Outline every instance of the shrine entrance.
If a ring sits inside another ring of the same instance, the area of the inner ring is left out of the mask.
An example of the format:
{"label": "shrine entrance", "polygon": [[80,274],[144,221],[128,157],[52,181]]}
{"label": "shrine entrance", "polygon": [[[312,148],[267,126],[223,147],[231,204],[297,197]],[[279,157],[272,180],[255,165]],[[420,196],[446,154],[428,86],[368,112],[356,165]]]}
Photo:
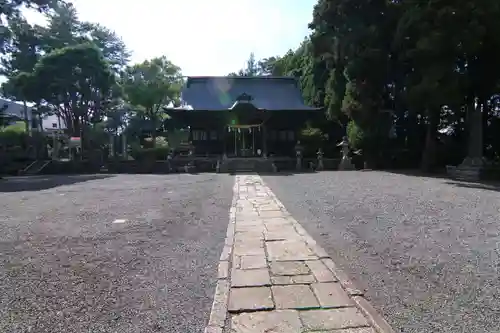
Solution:
{"label": "shrine entrance", "polygon": [[264,138],[262,134],[262,130],[260,125],[235,125],[228,127],[229,135],[226,144],[226,149],[228,156],[243,157],[261,157],[263,154],[263,142]]}

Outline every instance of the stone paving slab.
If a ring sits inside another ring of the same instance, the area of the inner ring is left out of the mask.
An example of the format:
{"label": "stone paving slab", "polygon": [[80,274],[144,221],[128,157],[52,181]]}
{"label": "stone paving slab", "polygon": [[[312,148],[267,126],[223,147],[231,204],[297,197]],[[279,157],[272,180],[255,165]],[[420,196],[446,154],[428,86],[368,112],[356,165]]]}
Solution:
{"label": "stone paving slab", "polygon": [[231,287],[239,287],[262,286],[267,286],[271,285],[269,272],[267,268],[265,269],[233,269],[231,276]]}
{"label": "stone paving slab", "polygon": [[318,282],[336,282],[338,281],[334,276],[332,272],[323,263],[323,262],[319,260],[315,260],[313,261],[307,261],[305,262]]}
{"label": "stone paving slab", "polygon": [[307,245],[304,241],[283,241],[269,242],[266,244],[268,255],[269,260],[274,261],[283,261],[306,260],[313,260],[318,258]]}
{"label": "stone paving slab", "polygon": [[268,287],[257,287],[255,288],[232,288],[230,292],[229,301],[229,306],[228,310],[231,312],[236,312],[254,310],[266,310],[275,308],[271,293],[271,289]]}
{"label": "stone paving slab", "polygon": [[274,333],[298,333],[302,332],[302,325],[297,311],[285,310],[276,310],[278,311],[267,312],[245,313],[233,316],[231,322],[231,332],[238,333],[263,332]]}
{"label": "stone paving slab", "polygon": [[217,305],[216,325],[209,325],[205,333],[220,332],[221,309],[227,309],[226,317],[230,324],[221,332],[248,333],[308,332],[363,333],[392,333],[393,331],[386,322],[369,304],[345,273],[339,270],[328,255],[290,214],[258,175],[237,175],[235,180],[233,203],[230,213],[230,223],[228,227],[226,245],[221,256],[221,262],[219,266],[219,281],[226,281],[229,297],[218,297],[228,302],[227,306]]}
{"label": "stone paving slab", "polygon": [[305,330],[315,331],[351,328],[364,327],[362,326],[368,327],[369,323],[365,317],[357,308],[351,307],[352,308],[328,309],[301,311],[299,314]]}
{"label": "stone paving slab", "polygon": [[336,282],[330,282],[328,283],[318,283],[312,284],[312,288],[321,306],[325,308],[330,307],[347,307],[355,305],[353,301],[341,287],[340,283]]}
{"label": "stone paving slab", "polygon": [[302,309],[317,308],[319,307],[319,303],[311,289],[308,285],[299,285],[294,285],[272,286],[272,294],[273,294],[277,309]]}
{"label": "stone paving slab", "polygon": [[241,256],[240,261],[240,268],[244,270],[246,269],[250,269],[267,268],[268,266],[267,261],[265,256]]}
{"label": "stone paving slab", "polygon": [[305,274],[309,274],[311,271],[303,261],[289,261],[285,262],[270,262],[270,268],[272,275],[287,275],[291,276]]}

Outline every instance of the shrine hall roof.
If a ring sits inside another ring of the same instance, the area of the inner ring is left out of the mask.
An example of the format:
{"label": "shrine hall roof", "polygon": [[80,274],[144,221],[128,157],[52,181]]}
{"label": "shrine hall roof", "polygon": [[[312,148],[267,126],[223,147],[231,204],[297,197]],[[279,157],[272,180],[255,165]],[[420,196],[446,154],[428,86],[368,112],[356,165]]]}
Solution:
{"label": "shrine hall roof", "polygon": [[244,96],[258,109],[269,110],[316,110],[318,109],[305,105],[297,80],[293,77],[278,77],[268,76],[246,77],[223,77],[208,76],[206,77],[188,77],[185,85],[181,93],[181,106],[177,109],[192,110],[222,110],[229,109]]}

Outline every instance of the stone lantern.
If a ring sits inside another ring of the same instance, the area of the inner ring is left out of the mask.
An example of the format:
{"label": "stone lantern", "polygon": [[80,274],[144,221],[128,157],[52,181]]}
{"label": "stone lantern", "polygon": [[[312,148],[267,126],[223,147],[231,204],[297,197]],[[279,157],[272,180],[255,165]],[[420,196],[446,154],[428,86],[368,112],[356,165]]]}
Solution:
{"label": "stone lantern", "polygon": [[188,156],[192,156],[194,155],[194,151],[195,147],[192,142],[193,141],[189,141],[188,146]]}
{"label": "stone lantern", "polygon": [[349,154],[350,153],[349,144],[347,136],[344,136],[342,142],[341,142],[336,146],[342,147],[342,157],[341,161],[339,165],[339,170],[354,170],[354,166],[351,161]]}
{"label": "stone lantern", "polygon": [[296,170],[301,170],[302,164],[302,156],[304,148],[303,147],[300,142],[298,140],[295,146],[296,158]]}
{"label": "stone lantern", "polygon": [[324,170],[323,158],[324,154],[321,148],[319,148],[317,154],[317,160],[318,164],[317,165],[317,171]]}

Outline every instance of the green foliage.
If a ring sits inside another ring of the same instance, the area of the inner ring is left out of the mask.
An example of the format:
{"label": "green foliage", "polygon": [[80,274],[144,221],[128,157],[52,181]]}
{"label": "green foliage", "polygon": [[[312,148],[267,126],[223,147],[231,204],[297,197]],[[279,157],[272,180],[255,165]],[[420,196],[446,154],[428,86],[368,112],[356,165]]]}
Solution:
{"label": "green foliage", "polygon": [[166,160],[169,153],[170,153],[170,150],[167,145],[167,147],[161,147],[143,148],[137,147],[130,152],[130,156],[132,156],[135,160],[142,161],[149,161],[154,160],[152,161],[161,160]]}
{"label": "green foliage", "polygon": [[347,135],[351,148],[356,149],[362,149],[365,147],[366,143],[366,136],[363,132],[363,131],[355,122],[351,120],[348,124],[347,127]]}
{"label": "green foliage", "polygon": [[[264,74],[290,75],[298,78],[306,102],[311,105],[324,107],[329,119],[347,126],[352,145],[363,149],[365,155],[375,159],[389,152],[389,140],[395,141],[395,145],[404,150],[421,150],[428,156],[439,138],[438,129],[442,126],[453,126],[457,134],[451,139],[460,141],[465,127],[461,120],[465,115],[463,110],[474,110],[473,103],[477,100],[488,112],[484,113],[488,144],[488,154],[495,156],[499,154],[491,149],[499,138],[495,126],[498,112],[487,101],[500,87],[500,36],[496,32],[500,30],[500,2],[492,0],[476,2],[422,1],[318,0],[313,12],[313,19],[310,25],[312,32],[295,50],[291,50],[282,55],[270,57],[258,62]],[[396,124],[398,137],[389,139],[389,128]],[[451,111],[443,112],[444,106]]]}
{"label": "green foliage", "polygon": [[123,77],[123,87],[126,101],[136,110],[138,120],[149,122],[150,131],[154,146],[158,130],[162,123],[167,116],[163,109],[170,104],[177,101],[182,83],[182,76],[179,67],[176,66],[165,57],[151,59],[147,60],[142,63],[128,67]]}
{"label": "green foliage", "polygon": [[179,148],[184,143],[188,142],[189,138],[189,131],[181,129],[182,130],[172,130],[168,131],[167,136],[167,140],[170,148],[175,149]]}
{"label": "green foliage", "polygon": [[[123,103],[121,99],[121,89],[114,81],[114,77],[124,69],[130,55],[122,40],[112,31],[98,24],[79,21],[75,7],[70,3],[59,1],[53,1],[49,10],[44,11],[49,24],[45,27],[28,24],[21,16],[12,16],[9,21],[10,33],[4,44],[7,55],[2,58],[2,73],[8,80],[2,85],[3,95],[13,100],[34,102],[41,115],[54,114],[62,118],[72,132],[77,133],[103,119],[104,115],[119,108]],[[106,62],[106,73],[102,72],[103,76],[97,78],[95,75],[104,68]],[[99,81],[90,83],[84,83],[85,78],[93,78]],[[110,79],[111,87],[107,87],[106,78]],[[96,51],[92,52],[91,47],[102,53],[99,57]],[[76,97],[69,98],[69,93]]]}
{"label": "green foliage", "polygon": [[305,157],[315,158],[319,148],[325,149],[325,143],[326,143],[328,139],[328,135],[319,128],[310,126],[308,123],[305,128],[300,131],[299,138],[300,142],[304,149],[303,153]]}
{"label": "green foliage", "polygon": [[0,132],[5,133],[26,133],[26,131],[25,126],[23,122],[17,122],[15,123],[5,127],[0,128]]}
{"label": "green foliage", "polygon": [[250,53],[248,60],[247,58],[246,66],[238,71],[239,72],[233,72],[227,75],[230,76],[251,76],[266,75],[270,73],[264,71],[273,70],[268,66],[272,66],[270,64],[268,65],[262,61],[257,62],[254,53]]}
{"label": "green foliage", "polygon": [[4,54],[9,53],[8,45],[10,36],[14,33],[12,27],[15,23],[13,22],[23,18],[21,10],[24,7],[31,8],[42,12],[46,12],[57,6],[60,1],[58,0],[2,0],[0,6],[0,54]]}
{"label": "green foliage", "polygon": [[115,78],[110,69],[100,50],[91,44],[79,44],[58,49],[43,56],[36,65],[32,73],[21,73],[12,79],[15,86],[27,100],[35,102],[43,101],[59,111],[72,133],[79,133],[81,122],[86,123],[90,122],[93,117],[99,117],[102,112],[102,101],[108,97],[115,82]]}

